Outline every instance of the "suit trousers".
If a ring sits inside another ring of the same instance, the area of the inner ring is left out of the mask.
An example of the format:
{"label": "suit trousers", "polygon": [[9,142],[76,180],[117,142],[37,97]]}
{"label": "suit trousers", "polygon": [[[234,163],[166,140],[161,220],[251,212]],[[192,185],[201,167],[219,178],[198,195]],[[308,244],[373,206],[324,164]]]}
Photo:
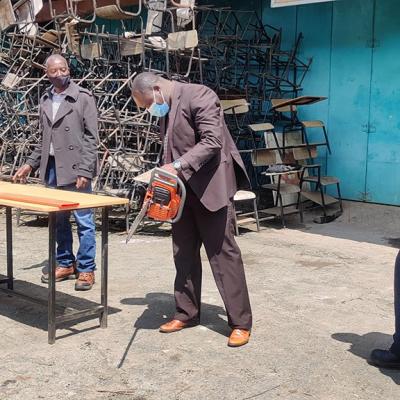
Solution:
{"label": "suit trousers", "polygon": [[188,187],[186,201],[181,219],[172,225],[173,250],[176,272],[174,288],[176,311],[174,318],[184,322],[200,320],[202,273],[202,266],[200,254],[200,249],[203,244],[205,248],[215,281],[224,303],[227,315],[229,327],[234,328],[251,329],[252,323],[252,315],[241,252],[234,238],[234,212],[233,203],[213,213],[205,208],[195,194]]}

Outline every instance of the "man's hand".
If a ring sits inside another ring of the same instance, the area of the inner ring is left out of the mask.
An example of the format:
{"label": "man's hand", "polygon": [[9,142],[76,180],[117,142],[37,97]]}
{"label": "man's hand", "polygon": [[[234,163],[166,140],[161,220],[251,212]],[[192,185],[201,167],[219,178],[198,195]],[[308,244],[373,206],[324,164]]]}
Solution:
{"label": "man's hand", "polygon": [[26,183],[27,179],[27,178],[32,171],[32,167],[30,165],[26,164],[25,164],[19,168],[15,174],[12,179],[14,183],[20,182],[22,183]]}
{"label": "man's hand", "polygon": [[89,182],[89,179],[84,177],[81,177],[81,176],[77,178],[76,184],[76,188],[79,189],[84,189],[88,186]]}
{"label": "man's hand", "polygon": [[172,163],[168,164],[166,164],[161,167],[161,168],[166,170],[167,171],[175,175],[178,175],[178,171],[174,168]]}

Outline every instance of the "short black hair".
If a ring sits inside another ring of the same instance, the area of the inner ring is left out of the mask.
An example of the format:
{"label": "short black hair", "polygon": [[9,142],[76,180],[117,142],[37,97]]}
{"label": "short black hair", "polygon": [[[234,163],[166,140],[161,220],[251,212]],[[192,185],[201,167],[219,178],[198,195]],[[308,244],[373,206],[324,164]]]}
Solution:
{"label": "short black hair", "polygon": [[151,72],[142,72],[135,77],[132,83],[131,88],[132,92],[138,92],[143,93],[147,91],[152,90],[157,84],[160,81],[161,77]]}

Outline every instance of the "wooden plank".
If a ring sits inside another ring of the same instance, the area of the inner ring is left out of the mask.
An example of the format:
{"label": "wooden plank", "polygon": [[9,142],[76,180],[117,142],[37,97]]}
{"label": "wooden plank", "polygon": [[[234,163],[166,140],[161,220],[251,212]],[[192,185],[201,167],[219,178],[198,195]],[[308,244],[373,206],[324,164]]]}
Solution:
{"label": "wooden plank", "polygon": [[122,205],[130,203],[128,199],[124,198],[97,195],[81,193],[70,191],[62,191],[58,189],[45,188],[45,187],[37,185],[32,185],[16,184],[4,182],[0,182],[0,192],[5,194],[18,195],[25,195],[49,199],[50,203],[49,205],[37,204],[26,202],[21,202],[5,199],[0,199],[0,205],[19,208],[27,210],[47,212],[59,211],[59,208],[51,205],[51,201],[61,199],[67,203],[78,203],[79,205],[73,209],[95,208],[98,207]]}
{"label": "wooden plank", "polygon": [[66,202],[60,199],[51,199],[40,197],[30,195],[18,194],[5,193],[0,190],[0,202],[4,200],[9,200],[21,203],[26,203],[42,205],[50,206],[55,207],[61,209],[71,208],[75,208],[79,206],[79,203],[72,202]]}

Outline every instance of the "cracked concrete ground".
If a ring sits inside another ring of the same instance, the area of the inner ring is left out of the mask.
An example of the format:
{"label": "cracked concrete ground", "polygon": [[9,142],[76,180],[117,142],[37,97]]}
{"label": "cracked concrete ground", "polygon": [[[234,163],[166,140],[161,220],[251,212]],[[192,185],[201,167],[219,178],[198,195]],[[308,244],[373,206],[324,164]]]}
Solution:
{"label": "cracked concrete ground", "polygon": [[[56,345],[47,345],[46,309],[0,292],[0,399],[106,399],[135,400],[172,399],[187,400],[312,399],[327,400],[366,399],[399,399],[400,372],[378,369],[368,365],[366,360],[372,348],[390,345],[393,326],[392,276],[394,260],[400,240],[400,208],[350,203],[346,203],[346,213],[336,221],[323,225],[312,224],[312,219],[300,226],[295,215],[288,223],[289,229],[279,229],[279,225],[265,225],[260,233],[245,229],[238,240],[242,250],[254,315],[254,326],[251,342],[242,348],[233,349],[226,346],[228,331],[222,303],[204,255],[202,325],[169,335],[159,333],[157,327],[173,313],[174,306],[172,292],[174,274],[170,236],[153,234],[136,236],[127,246],[119,233],[110,234],[109,327],[100,330],[97,320],[87,320],[58,330]],[[46,262],[47,229],[30,223],[14,228],[16,289],[46,299],[47,289],[40,281],[40,273]],[[77,308],[89,307],[99,300],[99,283],[88,293],[74,292],[72,280],[57,284],[59,304]],[[5,272],[5,218],[0,214],[0,227],[3,237],[0,242],[0,272]]]}

